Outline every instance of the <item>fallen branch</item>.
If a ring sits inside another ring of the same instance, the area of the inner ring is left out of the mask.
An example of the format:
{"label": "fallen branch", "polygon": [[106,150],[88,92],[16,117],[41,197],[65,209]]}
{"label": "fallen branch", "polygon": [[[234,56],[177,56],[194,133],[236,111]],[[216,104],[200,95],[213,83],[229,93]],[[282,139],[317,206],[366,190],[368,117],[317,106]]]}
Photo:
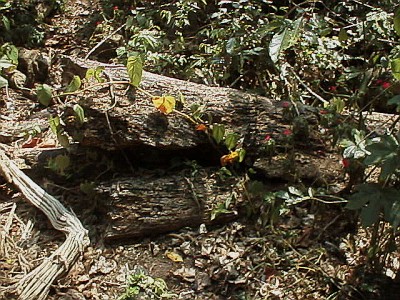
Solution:
{"label": "fallen branch", "polygon": [[69,270],[72,265],[90,243],[88,236],[88,232],[83,226],[80,221],[73,212],[68,210],[56,199],[45,191],[20,170],[7,156],[4,151],[0,148],[0,174],[4,176],[8,182],[12,183],[22,192],[29,202],[41,210],[50,220],[54,228],[63,232],[66,234],[66,240],[54,253],[47,258],[37,267],[25,276],[13,287],[18,295],[19,299],[28,300],[32,299],[39,300],[46,298],[51,284],[63,273]]}

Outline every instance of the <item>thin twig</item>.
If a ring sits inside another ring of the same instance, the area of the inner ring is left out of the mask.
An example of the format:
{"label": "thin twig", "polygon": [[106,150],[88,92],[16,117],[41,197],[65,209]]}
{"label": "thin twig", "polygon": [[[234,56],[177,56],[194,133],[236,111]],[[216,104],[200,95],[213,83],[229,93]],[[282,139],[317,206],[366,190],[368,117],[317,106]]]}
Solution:
{"label": "thin twig", "polygon": [[309,87],[308,87],[302,79],[293,71],[291,67],[290,66],[289,70],[293,75],[307,91],[312,95],[325,104],[329,103],[329,102],[316,93]]}
{"label": "thin twig", "polygon": [[91,49],[85,57],[84,60],[87,60],[92,53],[106,41],[125,26],[125,23],[118,28],[112,32],[108,35],[102,40],[94,47]]}

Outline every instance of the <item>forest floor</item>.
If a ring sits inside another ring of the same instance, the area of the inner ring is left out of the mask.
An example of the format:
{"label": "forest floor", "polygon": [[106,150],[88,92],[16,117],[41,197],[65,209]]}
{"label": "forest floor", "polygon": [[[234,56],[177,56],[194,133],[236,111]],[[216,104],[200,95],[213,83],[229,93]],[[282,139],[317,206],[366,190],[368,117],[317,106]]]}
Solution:
{"label": "forest floor", "polygon": [[[343,210],[340,204],[330,204],[305,202],[294,206],[272,226],[261,226],[260,222],[243,218],[228,224],[212,227],[187,228],[158,237],[105,243],[101,236],[96,236],[97,228],[91,227],[87,228],[91,234],[91,245],[70,272],[55,282],[51,289],[48,299],[100,299],[117,299],[125,293],[130,278],[130,289],[140,291],[139,297],[126,299],[399,299],[391,289],[397,266],[387,266],[386,275],[381,278],[367,274],[365,267],[365,257],[368,246],[369,233],[362,230],[357,232],[353,214]],[[27,203],[21,193],[5,182],[0,182],[0,219],[1,229],[0,244],[1,258],[0,279],[2,288],[8,288],[38,264],[63,242],[63,234],[53,229],[50,223],[42,213]],[[83,57],[97,45],[106,36],[96,33],[96,24],[101,18],[98,1],[68,1],[63,13],[52,16],[48,21],[44,48],[39,50],[48,54],[61,53]],[[26,120],[29,112],[36,104],[18,91],[10,90],[10,96],[14,101],[13,118]],[[37,179],[54,195],[72,195],[68,184],[55,183],[44,177]],[[107,40],[91,58],[107,62],[112,56],[113,45]],[[337,172],[337,189],[344,188],[346,177],[337,166],[332,166],[333,172]],[[9,108],[0,106],[0,115],[10,115]],[[17,148],[23,144],[22,138],[8,145]],[[48,137],[47,145],[57,142]],[[76,201],[83,201],[75,192]],[[2,289],[0,295],[5,297],[6,290]]]}

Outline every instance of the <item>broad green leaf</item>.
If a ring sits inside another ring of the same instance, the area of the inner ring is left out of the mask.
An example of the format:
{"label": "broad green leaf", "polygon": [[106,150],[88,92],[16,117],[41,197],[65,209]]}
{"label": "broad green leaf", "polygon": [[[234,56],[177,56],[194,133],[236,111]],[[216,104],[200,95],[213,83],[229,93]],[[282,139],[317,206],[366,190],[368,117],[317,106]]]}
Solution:
{"label": "broad green leaf", "polygon": [[244,159],[246,155],[246,150],[241,148],[242,149],[237,150],[239,153],[239,158],[238,162],[241,163]]}
{"label": "broad green leaf", "polygon": [[84,110],[79,104],[75,104],[73,107],[73,109],[78,119],[81,124],[85,122],[85,117]]}
{"label": "broad green leaf", "polygon": [[49,106],[50,103],[52,98],[52,89],[49,85],[45,84],[43,84],[38,86],[36,92],[39,103],[45,106]]}
{"label": "broad green leaf", "polygon": [[360,213],[361,223],[363,227],[368,227],[372,225],[379,220],[379,216],[381,212],[381,210],[380,197],[375,199],[371,200],[367,206],[362,208]]}
{"label": "broad green leaf", "polygon": [[74,92],[78,90],[81,86],[81,80],[79,76],[75,75],[71,81],[67,87],[66,86],[65,92],[69,93],[70,92]]}
{"label": "broad green leaf", "polygon": [[94,77],[95,69],[93,68],[89,68],[86,72],[85,79],[89,80],[90,79],[93,77]]}
{"label": "broad green leaf", "polygon": [[288,189],[291,195],[292,194],[296,196],[303,197],[303,193],[295,187],[291,186],[289,186]]}
{"label": "broad green leaf", "polygon": [[400,7],[396,9],[393,22],[394,22],[394,28],[397,35],[400,36]]}
{"label": "broad green leaf", "polygon": [[137,87],[139,86],[142,78],[143,66],[142,61],[139,55],[135,56],[131,56],[128,58],[127,65],[127,71],[130,79],[130,83],[134,86]]}
{"label": "broad green leaf", "polygon": [[287,24],[281,32],[276,34],[273,36],[269,46],[269,54],[271,59],[275,64],[279,59],[281,53],[290,47],[295,44],[299,36],[300,28],[301,30],[302,19],[300,18],[291,23],[291,29]]}
{"label": "broad green leaf", "polygon": [[231,150],[236,147],[237,143],[239,139],[239,135],[235,133],[229,133],[228,135],[227,133],[225,140],[225,144],[228,150]]}
{"label": "broad green leaf", "polygon": [[7,79],[1,76],[0,77],[0,88],[6,87],[8,86],[8,82]]}
{"label": "broad green leaf", "polygon": [[56,168],[59,173],[63,175],[65,174],[65,170],[70,166],[70,157],[66,155],[59,155],[55,157],[54,162]]}
{"label": "broad green leaf", "polygon": [[288,40],[290,39],[290,36],[288,28],[285,28],[282,32],[274,35],[270,43],[269,48],[269,53],[271,60],[275,63],[278,61],[280,53],[285,50],[288,44]]}
{"label": "broad green leaf", "polygon": [[220,124],[213,124],[212,129],[212,136],[216,142],[218,144],[222,141],[225,134],[225,129],[224,125]]}
{"label": "broad green leaf", "polygon": [[231,55],[234,54],[237,43],[236,39],[233,37],[229,39],[226,44],[226,52]]}
{"label": "broad green leaf", "polygon": [[54,116],[56,117],[50,117],[48,122],[51,130],[54,134],[58,134],[60,128],[60,124],[61,125],[59,116]]}
{"label": "broad green leaf", "polygon": [[2,22],[6,30],[9,31],[10,29],[10,21],[7,17],[3,15],[2,18]]}
{"label": "broad green leaf", "polygon": [[352,196],[351,194],[349,201],[346,206],[347,209],[356,210],[361,208],[365,206],[368,202],[373,201],[374,201],[374,199],[380,198],[380,189],[379,185],[375,184],[362,184],[357,186],[356,191]]}
{"label": "broad green leaf", "polygon": [[396,138],[390,135],[383,135],[379,140],[379,141],[366,146],[366,150],[370,153],[364,160],[364,164],[369,165],[373,165],[385,160],[389,158],[397,155],[397,151],[399,150],[399,146]]}
{"label": "broad green leaf", "polygon": [[0,54],[1,52],[0,58],[1,60],[5,60],[15,65],[18,65],[18,48],[12,44],[6,43],[0,46]]}
{"label": "broad green leaf", "polygon": [[[396,229],[399,227],[400,223],[400,201],[398,200],[396,201],[395,201],[388,211],[389,212],[385,212],[385,217],[388,213],[389,215],[389,221],[395,230]],[[400,198],[400,194],[397,190],[398,199]]]}
{"label": "broad green leaf", "polygon": [[231,213],[233,212],[227,209],[226,209],[224,204],[219,204],[218,206],[211,211],[211,220],[214,220],[218,215],[223,214]]}
{"label": "broad green leaf", "polygon": [[395,105],[397,106],[396,109],[397,112],[400,112],[400,95],[397,95],[388,100],[387,104],[390,105]]}
{"label": "broad green leaf", "polygon": [[398,170],[400,166],[400,158],[396,155],[388,158],[384,161],[381,167],[381,172],[379,176],[379,180],[382,182],[384,181],[390,176],[396,172],[396,170]]}
{"label": "broad green leaf", "polygon": [[59,142],[62,147],[67,148],[70,146],[68,136],[64,133],[58,133],[57,136],[57,138]]}
{"label": "broad green leaf", "polygon": [[99,67],[96,67],[94,74],[94,78],[98,81],[96,82],[102,83],[100,82],[105,82],[105,79],[100,77],[105,68],[106,67],[101,66],[97,66]]}
{"label": "broad green leaf", "polygon": [[394,79],[400,80],[400,58],[395,59],[391,60],[391,68],[393,75],[396,78]]}
{"label": "broad green leaf", "polygon": [[85,181],[80,184],[80,190],[84,193],[89,196],[93,196],[95,194],[95,190],[93,189],[97,186],[92,182]]}
{"label": "broad green leaf", "polygon": [[349,37],[347,33],[347,30],[343,28],[341,28],[339,32],[338,37],[339,41],[342,43],[348,40]]}

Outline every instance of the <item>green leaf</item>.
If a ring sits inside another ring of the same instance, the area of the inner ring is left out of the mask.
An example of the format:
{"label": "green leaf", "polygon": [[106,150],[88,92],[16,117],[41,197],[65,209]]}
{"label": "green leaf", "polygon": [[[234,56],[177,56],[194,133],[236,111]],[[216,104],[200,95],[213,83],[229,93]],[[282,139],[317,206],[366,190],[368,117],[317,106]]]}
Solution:
{"label": "green leaf", "polygon": [[89,196],[93,196],[95,194],[95,190],[94,189],[96,185],[92,182],[89,182],[85,181],[80,184],[80,190],[84,193]]}
{"label": "green leaf", "polygon": [[239,158],[238,161],[239,163],[243,162],[244,159],[246,154],[246,150],[241,148],[242,149],[237,150],[239,154]]}
{"label": "green leaf", "polygon": [[400,36],[400,7],[396,9],[393,21],[394,25],[394,28],[397,35]]}
{"label": "green leaf", "polygon": [[139,86],[142,79],[143,66],[142,61],[139,55],[135,56],[131,56],[128,58],[127,65],[127,71],[130,79],[130,83],[134,86],[137,87]]}
{"label": "green leaf", "polygon": [[291,194],[299,197],[303,197],[303,193],[299,190],[296,188],[292,186],[289,186],[288,189],[290,193]]}
{"label": "green leaf", "polygon": [[400,166],[400,158],[396,155],[397,156],[392,156],[386,159],[383,163],[381,167],[381,171],[379,176],[379,180],[382,182],[384,181],[390,176],[396,172],[396,170],[398,170]]}
{"label": "green leaf", "polygon": [[8,85],[8,80],[5,78],[1,76],[0,77],[0,88],[7,87]]}
{"label": "green leaf", "polygon": [[57,136],[57,138],[62,147],[67,148],[70,146],[68,136],[64,133],[58,133]]}
{"label": "green leaf", "polygon": [[349,37],[347,33],[347,30],[343,28],[341,28],[339,32],[338,37],[339,41],[342,43],[348,40]]}
{"label": "green leaf", "polygon": [[375,184],[362,184],[357,186],[356,191],[353,195],[350,196],[349,201],[346,206],[347,209],[353,210],[357,210],[363,207],[370,201],[374,201],[374,199],[376,199],[380,197],[380,189],[379,185]]}
{"label": "green leaf", "polygon": [[94,68],[90,68],[86,71],[85,78],[85,79],[89,80],[90,79],[93,77],[94,77],[95,70]]}
{"label": "green leaf", "polygon": [[269,54],[271,59],[275,64],[279,59],[281,53],[295,44],[298,38],[301,27],[302,22],[302,18],[295,20],[291,25],[290,23],[291,29],[287,24],[281,32],[276,34],[273,36],[269,46]]}
{"label": "green leaf", "polygon": [[223,124],[213,124],[212,129],[212,136],[218,145],[221,141],[222,141],[225,133],[225,128]]}
{"label": "green leaf", "polygon": [[85,122],[85,117],[84,110],[79,104],[75,104],[73,107],[73,109],[78,119],[81,124]]}
{"label": "green leaf", "polygon": [[231,55],[234,54],[237,43],[236,38],[233,37],[229,39],[226,44],[226,52]]}
{"label": "green leaf", "polygon": [[61,175],[63,175],[65,174],[65,170],[70,166],[70,157],[66,155],[59,155],[55,157],[54,162],[56,169]]}
{"label": "green leaf", "polygon": [[60,130],[60,126],[61,124],[59,116],[54,116],[56,117],[50,117],[49,120],[49,125],[51,130],[54,134],[58,134],[58,133]]}
{"label": "green leaf", "polygon": [[105,82],[105,79],[100,77],[105,68],[106,67],[101,66],[97,66],[99,67],[96,67],[94,74],[94,78],[100,83]]}
{"label": "green leaf", "polygon": [[10,21],[7,17],[3,15],[2,18],[2,22],[7,31],[11,30],[10,29]]}
{"label": "green leaf", "polygon": [[400,112],[400,95],[397,95],[393,97],[387,101],[387,104],[390,105],[395,105],[397,106],[396,109],[397,112]]}
{"label": "green leaf", "polygon": [[393,75],[394,76],[396,80],[400,80],[400,58],[395,59],[391,60],[391,68]]}
{"label": "green leaf", "polygon": [[77,91],[81,86],[81,80],[79,76],[75,75],[71,81],[67,87],[66,86],[65,92],[67,92],[68,93]]}
{"label": "green leaf", "polygon": [[50,103],[52,98],[52,89],[49,85],[45,84],[43,84],[38,86],[36,92],[39,103],[45,106],[49,106]]}
{"label": "green leaf", "polygon": [[364,164],[369,165],[374,165],[391,157],[396,156],[399,148],[398,142],[394,136],[390,135],[385,135],[380,137],[379,141],[366,146],[366,150],[370,153],[364,160]]}
{"label": "green leaf", "polygon": [[270,43],[269,48],[269,53],[271,60],[275,63],[278,61],[280,53],[285,50],[288,46],[288,41],[290,37],[288,28],[285,28],[281,33],[277,34],[274,35]]}
{"label": "green leaf", "polygon": [[228,133],[225,139],[225,144],[228,150],[231,150],[236,147],[237,143],[239,139],[239,135],[235,133]]}
{"label": "green leaf", "polygon": [[360,217],[361,219],[361,223],[363,227],[368,227],[372,225],[379,220],[379,216],[381,212],[381,206],[379,202],[379,199],[374,199],[374,201],[370,201],[369,205],[361,209]]}

